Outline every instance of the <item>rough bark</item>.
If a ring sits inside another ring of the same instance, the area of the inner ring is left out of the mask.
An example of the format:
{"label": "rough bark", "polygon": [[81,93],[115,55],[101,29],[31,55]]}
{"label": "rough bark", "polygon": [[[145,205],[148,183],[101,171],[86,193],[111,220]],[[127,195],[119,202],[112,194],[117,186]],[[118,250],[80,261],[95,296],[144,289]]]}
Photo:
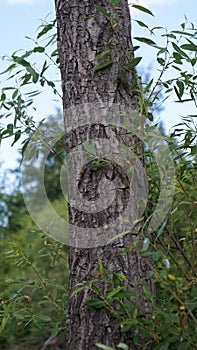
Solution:
{"label": "rough bark", "polygon": [[[105,15],[100,17],[94,5],[105,6],[109,11],[113,11],[110,0],[68,0],[55,0],[58,31],[58,46],[62,83],[64,115],[68,108],[86,103],[120,103],[134,110],[137,104],[136,93],[136,81],[135,72],[125,72],[122,67],[127,63],[125,53],[132,52],[130,17],[127,0],[121,0],[116,9],[118,28],[118,38]],[[109,272],[124,273],[130,286],[134,287],[141,278],[147,278],[149,270],[143,258],[133,251],[127,254],[117,255],[124,247],[131,246],[133,241],[133,234],[128,234],[106,246],[93,248],[70,247],[69,252],[69,295],[82,282],[95,279],[95,269],[98,264],[98,259],[102,260],[104,266]],[[68,316],[66,350],[92,350],[97,349],[95,343],[102,343],[106,345],[115,346],[121,341],[127,343],[130,349],[134,349],[132,335],[121,333],[114,318],[106,310],[89,308],[84,304],[92,295],[90,291],[86,290],[79,293],[68,301]],[[70,207],[69,217],[71,222],[83,228],[101,226],[104,221],[109,220],[104,224],[110,224],[127,205],[129,194],[129,187],[117,166],[112,166],[109,171],[105,166],[97,170],[90,166],[83,169],[79,176],[78,189],[88,201],[97,198],[98,184],[103,176],[111,181],[116,180],[120,190],[111,209],[96,216],[90,213],[84,214],[74,208]],[[65,117],[65,124],[67,140],[67,153],[80,144],[83,138],[90,140],[94,138],[109,139],[112,132],[118,138],[129,144],[132,149],[137,149],[140,153],[139,140],[134,136],[130,135],[121,128],[109,131],[107,127],[98,121],[93,126],[88,123],[80,128],[73,129]],[[97,72],[91,71],[95,64],[94,59],[97,54],[110,48],[114,53],[116,60],[113,64]],[[105,293],[107,288],[104,283],[99,282]],[[141,297],[141,307],[148,307]],[[151,280],[148,281],[149,287],[153,291],[153,285]],[[125,76],[131,85],[124,81]]]}

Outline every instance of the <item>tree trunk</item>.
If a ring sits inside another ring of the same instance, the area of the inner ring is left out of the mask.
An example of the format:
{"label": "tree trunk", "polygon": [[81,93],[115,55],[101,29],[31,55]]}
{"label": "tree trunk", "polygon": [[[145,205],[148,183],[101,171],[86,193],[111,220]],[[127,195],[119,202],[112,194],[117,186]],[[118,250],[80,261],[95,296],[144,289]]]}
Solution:
{"label": "tree trunk", "polygon": [[[131,39],[131,33],[129,9],[127,0],[120,0],[118,6],[112,6],[112,1],[108,0],[55,0],[58,32],[58,47],[60,62],[63,96],[63,101],[68,157],[77,146],[81,146],[83,139],[91,141],[95,139],[104,142],[111,139],[126,143],[132,151],[135,150],[139,156],[142,152],[141,141],[134,135],[128,134],[124,127],[110,128],[98,116],[96,112],[114,114],[114,105],[119,106],[125,105],[125,109],[135,110],[137,105],[136,91],[137,85],[135,71],[125,70],[124,66],[128,63],[127,58],[133,51]],[[122,231],[127,226],[117,224],[116,220],[125,210],[128,205],[130,194],[130,188],[128,184],[128,176],[113,161],[108,168],[107,156],[103,157],[102,166],[96,166],[91,156],[88,162],[79,173],[78,168],[82,161],[79,156],[69,160],[69,208],[70,236],[69,263],[69,295],[78,287],[80,283],[92,280],[99,276],[97,269],[99,258],[110,273],[123,273],[127,278],[127,283],[133,289],[141,278],[147,278],[149,271],[144,259],[132,250],[128,253],[122,254],[117,254],[125,248],[132,245],[136,232],[125,235],[107,244],[106,236],[113,226],[114,236]],[[96,343],[101,343],[111,346],[116,346],[120,342],[124,342],[132,349],[136,348],[133,344],[132,334],[122,333],[116,321],[109,312],[102,308],[96,309],[86,306],[86,301],[94,296],[90,290],[86,289],[69,299],[68,304],[67,342],[66,349],[73,350],[97,350]],[[84,199],[94,204],[99,197],[98,192],[99,182],[104,179],[115,183],[116,195],[109,206],[101,204],[98,211],[88,211],[81,207],[73,205],[74,184]],[[132,220],[138,219],[140,210],[134,202],[131,206],[131,213]],[[95,56],[106,50],[111,50],[112,57],[105,56],[98,62],[94,61]],[[112,59],[113,62],[104,68],[97,71],[92,70],[93,66]],[[97,284],[106,294],[108,286],[101,281]],[[77,184],[73,183],[74,169],[76,169],[78,180]],[[144,309],[148,307],[142,296],[140,302]],[[147,283],[151,291],[155,290],[150,279]],[[108,15],[112,12],[116,14],[116,21]],[[110,155],[110,146],[106,146],[106,153]],[[136,171],[136,178],[140,182],[139,171]],[[140,166],[144,169],[143,157],[139,157],[142,161]],[[107,13],[103,12],[103,8],[108,9]],[[115,154],[118,149],[115,144]],[[91,121],[94,114],[94,123]],[[111,145],[116,143],[112,141]]]}

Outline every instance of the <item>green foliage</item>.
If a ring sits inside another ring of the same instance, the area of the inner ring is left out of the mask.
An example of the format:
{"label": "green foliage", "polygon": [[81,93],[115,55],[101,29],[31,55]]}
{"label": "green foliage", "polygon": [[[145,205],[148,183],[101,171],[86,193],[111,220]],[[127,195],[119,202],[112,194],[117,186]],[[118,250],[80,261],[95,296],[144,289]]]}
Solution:
{"label": "green foliage", "polygon": [[[9,122],[6,127],[0,128],[0,142],[4,139],[10,137],[14,139],[12,145],[22,138],[23,144],[23,152],[25,151],[29,139],[36,130],[40,122],[36,123],[31,115],[35,113],[35,100],[38,95],[47,88],[52,89],[53,93],[60,98],[62,98],[54,82],[49,77],[55,68],[57,73],[58,71],[59,59],[57,54],[56,43],[56,21],[52,21],[49,23],[43,23],[39,29],[36,40],[26,37],[33,42],[33,47],[32,49],[21,54],[21,50],[15,52],[9,57],[6,56],[2,57],[3,63],[9,66],[2,72],[0,74],[4,76],[9,84],[2,88],[0,95],[0,120],[5,126],[7,120],[13,118],[13,122]],[[24,137],[26,138],[26,142],[24,142]],[[37,87],[35,90],[35,84]]]}
{"label": "green foliage", "polygon": [[[1,200],[7,222],[1,222],[1,245],[0,243],[1,257],[0,296],[0,343],[4,350],[14,349],[34,349],[39,347],[45,343],[48,337],[49,341],[58,336],[61,344],[61,335],[65,330],[65,315],[67,295],[67,250],[63,245],[50,239],[39,230],[32,221],[26,210],[21,193],[16,189],[14,194],[5,194],[1,196]],[[53,205],[55,209],[59,211],[60,207],[54,202]],[[59,199],[62,203],[61,208],[66,207],[63,204],[64,198]]]}

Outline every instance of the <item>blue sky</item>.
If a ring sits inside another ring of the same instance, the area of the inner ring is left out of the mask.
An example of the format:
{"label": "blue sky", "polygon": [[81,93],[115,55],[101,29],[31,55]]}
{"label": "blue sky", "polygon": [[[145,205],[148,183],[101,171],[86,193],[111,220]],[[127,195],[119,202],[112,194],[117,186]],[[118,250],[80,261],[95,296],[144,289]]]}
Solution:
{"label": "blue sky", "polygon": [[[19,49],[31,49],[32,43],[24,37],[27,36],[35,38],[36,30],[42,21],[49,13],[51,19],[55,17],[54,0],[0,0],[0,56],[8,55]],[[144,15],[138,11],[134,11],[132,17],[149,23],[150,27],[161,25],[169,29],[178,29],[181,23],[184,19],[185,14],[191,22],[196,23],[197,5],[197,0],[142,0],[140,1],[131,1],[131,2],[140,4],[149,8],[155,15],[155,17]],[[188,108],[173,103],[173,101],[169,101],[166,106],[166,109],[162,112],[161,117],[165,124],[167,130],[173,125],[180,121],[180,116]],[[55,112],[56,107],[58,107],[58,103],[53,101],[52,97],[47,94],[38,99],[37,111],[37,115],[44,117]],[[10,168],[15,164],[16,152],[14,149],[9,150],[9,142],[5,142],[0,150],[0,163],[2,159],[5,162],[3,168]],[[144,48],[142,53],[143,55],[142,65],[148,67],[153,60],[153,51]],[[133,25],[133,36],[145,35],[147,33],[142,31],[135,25]],[[5,85],[3,79],[0,75],[0,89]],[[155,75],[153,63],[150,74]],[[0,71],[3,69],[0,61]],[[193,115],[196,112],[192,110],[190,111]]]}

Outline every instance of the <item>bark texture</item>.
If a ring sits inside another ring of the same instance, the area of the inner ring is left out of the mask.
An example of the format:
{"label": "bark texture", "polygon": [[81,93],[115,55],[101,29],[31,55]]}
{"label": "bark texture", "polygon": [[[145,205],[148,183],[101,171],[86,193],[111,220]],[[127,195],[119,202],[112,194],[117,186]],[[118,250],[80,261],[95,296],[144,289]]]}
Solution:
{"label": "bark texture", "polygon": [[[132,51],[130,18],[127,0],[120,0],[119,5],[112,9],[111,0],[55,0],[58,31],[58,47],[62,82],[63,100],[64,111],[71,107],[86,103],[106,102],[110,104],[115,103],[123,104],[134,110],[137,104],[136,93],[136,81],[135,72],[125,72],[123,66],[127,63],[125,55]],[[82,282],[97,278],[95,273],[99,258],[103,263],[104,267],[112,273],[124,273],[128,280],[128,284],[133,288],[141,278],[147,279],[149,270],[143,258],[133,251],[127,254],[117,255],[124,247],[132,245],[133,235],[129,234],[104,247],[90,248],[80,248],[70,247],[69,252],[69,295]],[[89,308],[84,303],[93,296],[90,291],[86,290],[79,293],[68,301],[68,316],[66,349],[73,350],[92,350],[97,349],[96,342],[116,347],[119,342],[125,342],[130,349],[134,349],[132,335],[122,333],[115,320],[106,310]],[[117,181],[120,190],[114,203],[114,207],[96,216],[90,213],[83,215],[74,208],[70,207],[69,217],[71,223],[75,223],[80,227],[98,227],[109,223],[122,212],[127,205],[129,194],[129,187],[117,165],[110,168],[104,167],[97,169],[91,166],[84,168],[79,176],[78,189],[87,200],[95,199],[98,194],[98,185],[103,175],[111,181]],[[111,135],[106,126],[96,121],[94,125],[87,124],[82,127],[70,130],[67,120],[65,120],[68,153],[80,143],[83,138],[90,140],[96,138],[108,139]],[[113,64],[97,72],[91,70],[96,65],[94,59],[101,51],[112,49],[115,60]],[[133,149],[137,149],[140,153],[139,140],[134,136],[130,135],[120,128],[113,131],[117,138],[127,143]],[[118,25],[117,31],[112,28],[108,18],[100,15],[95,5],[103,6],[111,12],[115,11]],[[99,285],[102,289],[107,293],[107,286],[101,281]],[[153,292],[154,288],[151,279],[147,283]],[[144,309],[148,306],[141,297],[141,305]]]}

